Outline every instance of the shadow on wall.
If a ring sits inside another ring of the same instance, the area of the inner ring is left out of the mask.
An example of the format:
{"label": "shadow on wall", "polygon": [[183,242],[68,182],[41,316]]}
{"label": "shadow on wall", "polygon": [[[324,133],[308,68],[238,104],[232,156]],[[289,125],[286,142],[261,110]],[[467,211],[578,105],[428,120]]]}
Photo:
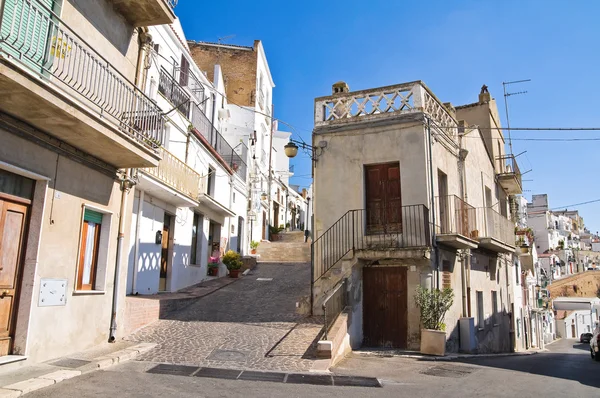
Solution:
{"label": "shadow on wall", "polygon": [[109,41],[122,55],[126,56],[134,29],[126,22],[124,18],[115,11],[109,1],[105,0],[98,0],[94,1],[84,0],[68,0],[75,9]]}

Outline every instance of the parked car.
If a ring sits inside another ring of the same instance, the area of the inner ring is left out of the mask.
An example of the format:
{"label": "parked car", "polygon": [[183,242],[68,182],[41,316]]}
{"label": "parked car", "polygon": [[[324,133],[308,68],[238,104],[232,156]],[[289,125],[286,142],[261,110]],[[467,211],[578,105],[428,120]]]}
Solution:
{"label": "parked car", "polygon": [[580,343],[590,343],[591,339],[593,336],[593,334],[591,333],[582,333],[580,337]]}
{"label": "parked car", "polygon": [[595,330],[593,336],[590,341],[590,345],[591,357],[597,361],[600,362],[600,326],[598,326]]}

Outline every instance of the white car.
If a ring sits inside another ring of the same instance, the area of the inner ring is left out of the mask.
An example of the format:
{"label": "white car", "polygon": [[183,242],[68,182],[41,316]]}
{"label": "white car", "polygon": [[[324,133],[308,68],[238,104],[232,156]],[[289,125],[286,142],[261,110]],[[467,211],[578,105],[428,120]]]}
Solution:
{"label": "white car", "polygon": [[596,328],[590,341],[590,347],[591,357],[596,360],[600,362],[600,326],[596,327]]}

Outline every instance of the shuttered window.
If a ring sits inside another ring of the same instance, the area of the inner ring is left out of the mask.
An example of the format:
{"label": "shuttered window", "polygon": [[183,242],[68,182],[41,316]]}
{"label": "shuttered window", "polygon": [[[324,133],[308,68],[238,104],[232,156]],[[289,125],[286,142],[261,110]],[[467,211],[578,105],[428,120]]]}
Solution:
{"label": "shuttered window", "polygon": [[81,241],[76,288],[78,290],[94,290],[95,285],[98,261],[98,254],[102,221],[103,219],[103,214],[89,209],[84,209],[84,219],[82,229]]}
{"label": "shuttered window", "polygon": [[183,54],[182,53],[179,81],[180,85],[184,87],[188,85],[189,81],[189,69],[190,65],[189,63]]}
{"label": "shuttered window", "polygon": [[43,65],[47,64],[53,52],[62,50],[62,38],[57,37],[57,32],[56,28],[58,24],[51,11],[57,8],[56,0],[39,0],[35,1],[15,0],[5,0],[0,30],[3,41],[0,45],[5,51],[24,62],[30,67],[37,71],[41,71]]}

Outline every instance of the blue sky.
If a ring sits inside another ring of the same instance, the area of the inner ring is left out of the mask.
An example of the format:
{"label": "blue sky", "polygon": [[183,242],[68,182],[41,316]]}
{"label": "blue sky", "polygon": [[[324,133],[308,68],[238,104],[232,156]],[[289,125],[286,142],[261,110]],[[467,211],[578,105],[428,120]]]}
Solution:
{"label": "blue sky", "polygon": [[[313,125],[313,102],[315,97],[331,94],[331,83],[343,80],[356,90],[422,79],[442,101],[457,105],[475,102],[482,84],[487,84],[504,117],[502,81],[533,79],[530,83],[514,87],[517,91],[528,90],[528,94],[510,97],[510,121],[512,127],[600,127],[600,23],[600,2],[592,1],[441,1],[315,1],[248,1],[206,2],[180,0],[176,9],[188,38],[194,40],[217,41],[219,37],[235,35],[228,43],[251,46],[255,38],[263,41],[275,83],[274,102],[276,117],[293,126],[294,136],[309,142]],[[555,207],[600,199],[600,186],[595,168],[596,157],[600,155],[600,142],[547,142],[513,141],[513,153],[528,152],[518,158],[521,171],[533,170],[523,176],[527,199],[537,193],[548,193],[551,207]],[[512,138],[583,138],[600,137],[600,132],[542,132],[512,132]],[[299,156],[293,160],[296,175],[291,182],[306,187],[310,182],[310,159]],[[578,207],[591,231],[600,230],[600,202]],[[281,130],[292,130],[280,124]]]}

